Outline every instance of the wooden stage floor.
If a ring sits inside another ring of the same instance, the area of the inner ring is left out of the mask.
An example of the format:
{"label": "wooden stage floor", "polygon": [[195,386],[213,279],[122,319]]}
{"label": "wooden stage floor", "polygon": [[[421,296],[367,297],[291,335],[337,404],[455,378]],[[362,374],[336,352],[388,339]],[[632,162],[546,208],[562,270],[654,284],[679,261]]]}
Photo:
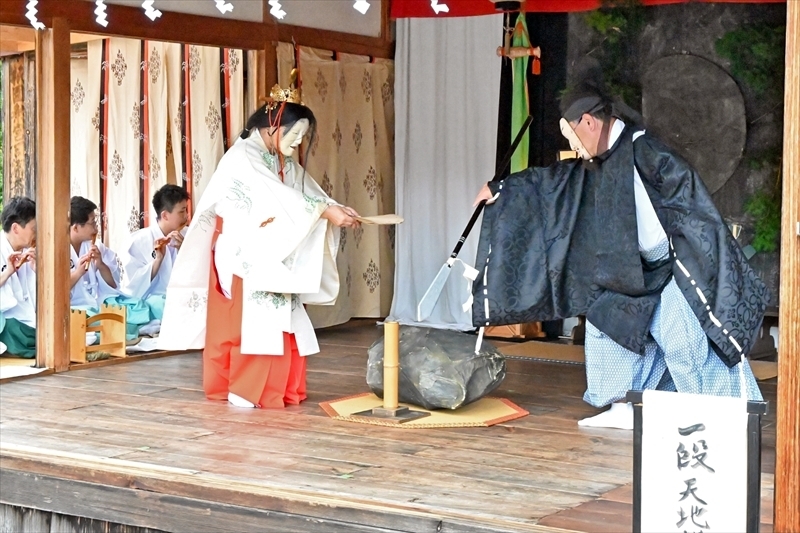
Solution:
{"label": "wooden stage floor", "polygon": [[[248,410],[206,400],[201,389],[201,358],[193,353],[35,377],[0,385],[0,499],[2,503],[153,529],[186,532],[402,531],[415,532],[622,532],[631,530],[632,435],[629,430],[579,429],[575,421],[597,411],[580,400],[586,383],[582,365],[508,359],[508,376],[495,395],[507,398],[529,411],[529,416],[488,428],[404,430],[330,420],[318,403],[365,391],[366,350],[382,333],[373,320],[360,320],[318,332],[323,352],[309,359],[309,399],[301,405],[281,410]],[[760,383],[771,408],[764,425],[762,531],[771,531],[775,432],[775,381]]]}

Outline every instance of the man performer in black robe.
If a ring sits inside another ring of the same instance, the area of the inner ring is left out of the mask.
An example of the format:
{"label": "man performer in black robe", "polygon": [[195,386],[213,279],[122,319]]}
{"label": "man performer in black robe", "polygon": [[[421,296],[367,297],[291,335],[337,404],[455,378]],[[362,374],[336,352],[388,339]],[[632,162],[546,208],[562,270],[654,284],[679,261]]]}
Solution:
{"label": "man performer in black robe", "polygon": [[476,263],[480,273],[473,287],[473,324],[478,327],[587,316],[585,349],[587,384],[584,400],[597,408],[611,404],[611,409],[578,422],[582,426],[633,429],[633,410],[624,400],[627,390],[655,389],[762,400],[761,394],[746,358],[757,337],[767,301],[766,287],[749,266],[697,173],[680,157],[641,128],[641,118],[627,106],[610,98],[601,82],[583,81],[568,91],[561,100],[561,130],[581,157],[544,168],[530,168],[483,187],[475,201],[487,200]]}

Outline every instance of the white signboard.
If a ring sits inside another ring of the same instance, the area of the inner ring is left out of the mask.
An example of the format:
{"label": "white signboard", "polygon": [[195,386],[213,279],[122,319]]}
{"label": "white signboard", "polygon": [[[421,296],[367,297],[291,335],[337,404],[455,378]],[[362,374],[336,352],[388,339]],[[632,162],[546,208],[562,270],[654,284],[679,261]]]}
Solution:
{"label": "white signboard", "polygon": [[644,391],[642,404],[641,531],[649,533],[719,532],[732,533],[746,531],[747,507],[747,428],[748,424],[747,401],[743,399],[656,391]]}

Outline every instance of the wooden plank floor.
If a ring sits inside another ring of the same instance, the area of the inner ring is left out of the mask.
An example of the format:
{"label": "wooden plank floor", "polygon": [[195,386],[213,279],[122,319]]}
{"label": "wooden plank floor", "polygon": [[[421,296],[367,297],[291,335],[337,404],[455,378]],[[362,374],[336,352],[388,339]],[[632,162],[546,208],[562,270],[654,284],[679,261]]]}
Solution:
{"label": "wooden plank floor", "polygon": [[[296,531],[630,531],[631,507],[632,436],[630,431],[578,428],[576,421],[597,411],[580,400],[585,387],[584,366],[508,359],[508,376],[497,393],[529,411],[530,416],[488,428],[405,430],[334,421],[325,415],[318,403],[365,391],[366,348],[382,334],[372,320],[361,320],[318,332],[322,351],[308,363],[308,401],[284,410],[248,410],[205,400],[201,387],[201,355],[187,354],[32,378],[0,385],[0,469],[4,488],[0,502],[42,509],[158,529]],[[775,432],[775,384],[767,382],[760,385],[771,405],[764,429],[762,531],[771,531]],[[11,486],[17,490],[15,502],[6,494]],[[202,510],[198,518],[189,518],[189,509]]]}

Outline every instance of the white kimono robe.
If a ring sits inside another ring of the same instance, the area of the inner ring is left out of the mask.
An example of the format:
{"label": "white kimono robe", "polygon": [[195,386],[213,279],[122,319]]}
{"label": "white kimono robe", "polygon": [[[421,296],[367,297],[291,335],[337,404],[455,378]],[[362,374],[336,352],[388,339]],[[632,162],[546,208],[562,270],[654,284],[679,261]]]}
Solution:
{"label": "white kimono robe", "polygon": [[[36,328],[36,275],[28,262],[19,268],[0,288],[0,311],[5,319],[15,319],[24,324],[33,328]],[[6,236],[5,232],[0,231],[0,267],[4,272],[7,267],[7,259],[14,251]]]}
{"label": "white kimono robe", "polygon": [[336,260],[340,232],[319,217],[328,205],[335,204],[308,174],[302,179],[303,169],[296,163],[287,160],[284,183],[274,171],[274,159],[268,152],[256,129],[248,139],[239,139],[220,161],[197,207],[170,279],[159,341],[159,349],[202,349],[205,343],[208,286],[212,239],[218,215],[224,219],[224,227],[216,242],[215,265],[223,291],[229,295],[233,275],[243,279],[243,295],[241,349],[242,354],[280,355],[284,353],[284,332],[294,333],[301,356],[317,353],[319,349],[312,325],[302,304],[333,305],[338,294],[339,282]]}
{"label": "white kimono robe", "polygon": [[122,262],[125,274],[125,291],[136,297],[144,300],[151,296],[161,296],[165,295],[175,260],[179,249],[169,245],[165,247],[164,257],[157,273],[151,280],[151,274],[152,266],[155,260],[154,251],[154,242],[165,237],[157,223],[148,227],[143,228],[130,235],[126,249],[121,255]]}
{"label": "white kimono robe", "polygon": [[[72,288],[70,294],[70,307],[85,309],[99,309],[101,305],[107,298],[117,296],[129,296],[124,292],[120,290],[120,272],[116,254],[101,243],[95,243],[101,253],[101,259],[110,269],[117,288],[113,288],[107,284],[98,271],[92,261],[89,268],[79,281]],[[91,241],[85,241],[81,244],[80,253],[76,253],[74,248],[70,244],[70,270],[74,272],[74,268],[79,268],[79,258],[89,252],[92,246]]]}

